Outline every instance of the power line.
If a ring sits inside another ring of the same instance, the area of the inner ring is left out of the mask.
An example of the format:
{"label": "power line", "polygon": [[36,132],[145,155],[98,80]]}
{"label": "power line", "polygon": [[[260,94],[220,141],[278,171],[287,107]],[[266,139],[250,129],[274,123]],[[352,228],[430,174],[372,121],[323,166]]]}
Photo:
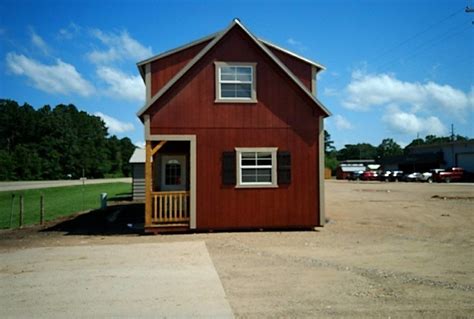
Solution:
{"label": "power line", "polygon": [[[403,59],[409,60],[425,50],[433,47],[442,43],[446,40],[461,34],[472,27],[465,25],[460,28],[457,26],[451,29],[439,36],[434,37],[427,41],[415,47],[413,51]],[[375,68],[379,70],[384,69],[400,59],[400,57],[397,57]]]}
{"label": "power line", "polygon": [[378,56],[371,60],[372,61],[376,61],[388,54],[392,52],[409,42],[432,29],[434,27],[450,19],[464,11],[466,9],[462,8],[464,9],[459,9],[455,11],[447,16],[429,25],[429,26],[410,37],[405,40],[404,40],[392,47],[381,52]]}

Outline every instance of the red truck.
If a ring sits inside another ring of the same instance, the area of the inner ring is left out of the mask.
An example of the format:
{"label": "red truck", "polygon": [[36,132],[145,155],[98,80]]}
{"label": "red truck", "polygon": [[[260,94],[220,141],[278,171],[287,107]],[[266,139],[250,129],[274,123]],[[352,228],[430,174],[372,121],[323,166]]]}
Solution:
{"label": "red truck", "polygon": [[436,173],[433,173],[433,180],[437,182],[444,182],[449,183],[452,181],[459,181],[463,179],[464,175],[464,169],[459,167],[453,167],[445,171],[441,171]]}

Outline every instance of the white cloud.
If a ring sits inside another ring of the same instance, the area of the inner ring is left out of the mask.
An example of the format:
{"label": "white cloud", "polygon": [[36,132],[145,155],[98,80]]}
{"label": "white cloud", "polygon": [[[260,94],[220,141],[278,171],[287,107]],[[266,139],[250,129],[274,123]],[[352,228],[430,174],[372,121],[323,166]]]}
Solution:
{"label": "white cloud", "polygon": [[81,28],[77,25],[75,23],[71,23],[65,28],[60,29],[58,33],[58,37],[61,39],[66,39],[70,40],[71,39],[78,34]]}
{"label": "white cloud", "polygon": [[35,87],[47,93],[71,94],[77,94],[83,96],[90,96],[95,90],[93,85],[83,78],[73,65],[66,63],[59,59],[57,59],[55,64],[51,65],[43,64],[27,57],[23,55],[11,52],[6,55],[6,63],[9,70],[16,75],[23,75],[30,79]]}
{"label": "white cloud", "polygon": [[340,130],[349,130],[354,128],[352,124],[344,117],[340,115],[335,115],[334,118],[334,123],[337,129]]}
{"label": "white cloud", "polygon": [[389,106],[386,114],[382,117],[382,121],[395,133],[408,134],[413,136],[417,134],[427,135],[431,134],[441,136],[445,134],[447,130],[438,117],[432,116],[424,117],[420,117],[412,113],[403,112],[397,108],[399,107]]}
{"label": "white cloud", "polygon": [[95,50],[91,52],[88,53],[88,56],[89,60],[96,64],[106,64],[112,61],[118,60],[120,59],[120,55],[119,54],[115,48],[110,48],[109,50],[103,51],[99,51]]}
{"label": "white cloud", "polygon": [[107,85],[107,93],[112,96],[117,98],[121,98],[133,101],[143,102],[145,98],[145,87],[143,81],[139,75],[135,76],[126,74],[117,69],[109,67],[99,67],[97,70],[97,74]]}
{"label": "white cloud", "polygon": [[470,101],[467,93],[447,85],[441,85],[434,82],[429,82],[425,83],[401,81],[391,74],[368,74],[362,71],[357,70],[352,73],[352,80],[346,88],[347,98],[343,101],[343,105],[349,109],[361,111],[366,111],[375,106],[383,106],[393,103],[410,106],[413,112],[419,111],[428,107],[436,107],[442,111],[452,113],[459,117],[463,117],[465,112],[473,105],[472,100]]}
{"label": "white cloud", "polygon": [[35,47],[39,49],[43,54],[48,55],[50,50],[49,47],[43,39],[32,29],[30,29],[31,41]]}
{"label": "white cloud", "polygon": [[95,28],[91,34],[99,40],[107,47],[105,50],[93,50],[87,54],[88,58],[94,63],[99,64],[107,64],[115,61],[124,60],[142,60],[151,56],[152,52],[150,47],[146,47],[130,36],[125,30],[120,33],[107,33]]}
{"label": "white cloud", "polygon": [[104,121],[106,125],[109,130],[109,133],[122,133],[135,130],[134,129],[134,125],[130,123],[122,122],[115,118],[97,111],[94,115],[99,117]]}

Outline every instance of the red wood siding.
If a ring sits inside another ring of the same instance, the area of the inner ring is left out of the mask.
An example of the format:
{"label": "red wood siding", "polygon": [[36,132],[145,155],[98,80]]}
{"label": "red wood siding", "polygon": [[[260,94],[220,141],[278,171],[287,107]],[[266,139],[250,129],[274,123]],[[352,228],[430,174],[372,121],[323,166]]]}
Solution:
{"label": "red wood siding", "polygon": [[[318,115],[308,97],[253,43],[247,37],[241,30],[235,28],[179,81],[176,86],[152,106],[147,113],[151,115],[151,134],[195,134],[197,139],[197,229],[205,229],[292,227],[310,227],[316,225],[318,220],[319,187],[318,164]],[[282,151],[290,151],[292,158],[292,184],[270,189],[236,189],[232,186],[222,186],[221,169],[222,152],[233,151],[235,147],[277,147]],[[257,62],[257,103],[249,104],[215,103],[215,78],[214,61],[241,62]]]}
{"label": "red wood siding", "polygon": [[312,67],[311,65],[281,51],[272,47],[268,46],[268,47],[273,54],[285,64],[302,83],[302,84],[308,88],[311,93],[312,87]]}
{"label": "red wood siding", "polygon": [[209,40],[186,49],[175,53],[158,60],[151,63],[151,80],[152,84],[151,89],[151,95],[153,96],[176,74],[206,46],[211,40]]}

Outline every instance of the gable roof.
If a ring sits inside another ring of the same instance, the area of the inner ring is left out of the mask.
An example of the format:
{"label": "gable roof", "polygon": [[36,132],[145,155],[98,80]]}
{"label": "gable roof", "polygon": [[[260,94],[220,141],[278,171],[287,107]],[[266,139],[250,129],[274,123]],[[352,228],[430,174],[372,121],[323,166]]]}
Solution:
{"label": "gable roof", "polygon": [[145,163],[146,155],[145,149],[139,148],[135,148],[134,152],[129,160],[130,165],[131,164],[138,163]]}
{"label": "gable roof", "polygon": [[212,34],[193,41],[184,45],[178,47],[161,53],[144,60],[141,61],[137,63],[137,66],[139,70],[143,80],[145,79],[145,73],[144,66],[147,64],[163,58],[165,57],[184,50],[213,39],[220,33],[218,32]]}
{"label": "gable roof", "polygon": [[[237,26],[241,28],[249,37],[266,55],[280,67],[284,72],[310,99],[324,114],[326,116],[330,116],[331,114],[327,108],[313,95],[289,69],[289,68],[276,57],[265,44],[248,31],[238,19],[234,19],[226,29],[216,34],[208,44],[183,68],[154,95],[137,113],[140,118],[148,109],[152,105],[162,96],[203,57],[232,29]],[[204,38],[180,48],[169,51],[144,61],[138,63],[139,69],[146,64],[163,57],[210,39],[210,38]]]}
{"label": "gable roof", "polygon": [[301,56],[293,52],[279,46],[269,41],[259,38],[258,40],[267,46],[271,47],[287,54],[291,56],[309,64],[321,70],[326,70],[326,68],[322,65],[316,62]]}

